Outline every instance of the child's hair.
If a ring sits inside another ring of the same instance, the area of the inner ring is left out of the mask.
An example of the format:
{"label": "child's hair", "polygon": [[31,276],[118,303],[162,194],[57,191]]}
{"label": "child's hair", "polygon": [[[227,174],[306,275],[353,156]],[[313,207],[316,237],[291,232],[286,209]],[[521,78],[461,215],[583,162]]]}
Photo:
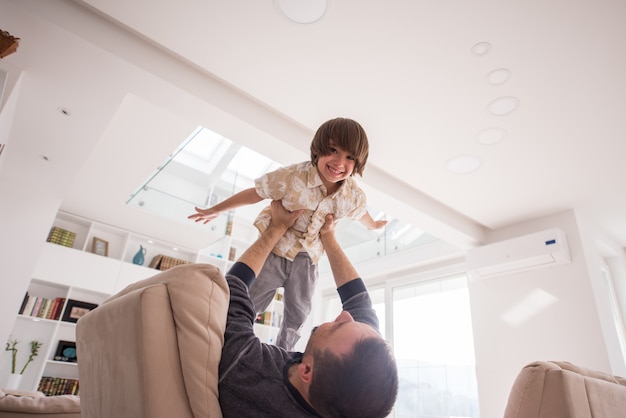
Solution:
{"label": "child's hair", "polygon": [[311,156],[311,162],[317,166],[318,156],[325,156],[331,154],[330,139],[338,147],[352,155],[355,161],[354,172],[362,176],[369,152],[369,146],[367,136],[365,131],[359,123],[353,120],[345,118],[336,118],[326,122],[320,126],[315,134],[310,146]]}

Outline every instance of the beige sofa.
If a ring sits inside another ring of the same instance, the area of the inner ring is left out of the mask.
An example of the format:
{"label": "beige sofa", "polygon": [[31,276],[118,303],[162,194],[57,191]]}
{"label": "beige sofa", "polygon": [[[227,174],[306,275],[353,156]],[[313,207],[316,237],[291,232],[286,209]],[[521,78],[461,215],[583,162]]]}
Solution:
{"label": "beige sofa", "polygon": [[0,389],[0,418],[25,418],[29,417],[52,418],[81,418],[79,396],[69,395],[47,397],[41,392]]}
{"label": "beige sofa", "polygon": [[568,362],[548,361],[537,361],[527,365],[521,370],[513,384],[503,418],[626,418],[626,379],[601,372],[595,371],[574,365]]}
{"label": "beige sofa", "polygon": [[224,277],[216,267],[204,263],[176,267],[129,286],[80,319],[77,324],[77,350],[80,385],[81,410],[83,418],[166,418],[221,417],[217,391],[218,371],[229,300],[229,291]]}

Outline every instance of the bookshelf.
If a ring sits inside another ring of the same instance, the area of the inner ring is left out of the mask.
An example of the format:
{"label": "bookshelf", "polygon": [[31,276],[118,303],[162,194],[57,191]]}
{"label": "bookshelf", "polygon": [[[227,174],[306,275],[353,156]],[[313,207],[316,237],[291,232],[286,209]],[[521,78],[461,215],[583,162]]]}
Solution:
{"label": "bookshelf", "polygon": [[[91,256],[88,263],[91,268],[96,262],[99,268],[109,269],[126,270],[119,273],[123,276],[120,286],[116,286],[116,291],[131,283],[133,278],[141,271],[145,275],[154,275],[154,269],[148,268],[157,257],[169,259],[168,266],[172,266],[183,263],[204,263],[213,264],[225,272],[235,260],[257,237],[258,232],[251,222],[246,221],[235,216],[229,217],[229,223],[233,224],[222,237],[206,248],[200,249],[194,249],[182,248],[174,243],[160,241],[150,237],[60,211],[57,215],[51,228],[51,232],[56,231],[58,236],[65,237],[63,230],[75,235],[70,247],[49,242],[47,242],[43,252],[54,253],[55,258],[67,248],[78,250]],[[94,239],[106,242],[107,252],[106,256],[99,255],[94,253]],[[141,248],[145,248],[144,265],[133,265],[133,258]],[[111,277],[111,271],[107,271],[107,277]]]}
{"label": "bookshelf", "polygon": [[[10,339],[18,341],[17,365],[16,369],[20,369],[25,363],[30,353],[30,342],[34,340],[42,343],[39,354],[27,367],[20,383],[19,389],[26,390],[37,390],[43,377],[62,379],[67,386],[68,391],[72,390],[68,383],[78,379],[78,371],[77,364],[71,356],[70,350],[64,352],[69,356],[57,356],[60,342],[75,342],[75,323],[71,317],[70,312],[82,312],[71,309],[77,306],[73,301],[80,302],[80,306],[95,306],[101,304],[109,294],[37,279],[33,279],[29,285],[27,293],[16,317]],[[0,381],[7,382],[10,369],[10,353],[5,351],[2,356],[0,371]]]}
{"label": "bookshelf", "polygon": [[[118,292],[131,283],[156,275],[160,271],[149,266],[155,258],[167,259],[170,267],[182,263],[206,263],[215,265],[225,273],[237,258],[256,238],[257,232],[253,225],[247,222],[237,222],[237,218],[233,217],[235,225],[229,229],[231,234],[223,237],[208,247],[200,250],[180,248],[171,243],[155,240],[142,235],[60,211],[53,222],[47,242],[43,243],[42,251],[34,269],[28,291],[29,296],[53,301],[51,315],[31,316],[32,304],[27,314],[16,314],[11,339],[19,340],[18,367],[25,362],[30,352],[30,341],[35,340],[45,343],[37,357],[28,367],[20,383],[20,390],[41,390],[48,394],[55,394],[54,389],[62,385],[71,386],[71,380],[78,378],[77,363],[55,360],[56,352],[60,341],[75,342],[75,323],[62,321],[70,300],[99,305],[109,296]],[[273,342],[279,329],[272,325],[257,324],[255,328],[263,341]],[[7,382],[10,369],[10,352],[2,351],[0,358],[0,384]],[[144,265],[136,265],[131,261],[141,247],[146,249]],[[94,237],[99,242],[105,242],[106,254],[97,254],[94,245]],[[43,377],[49,378],[48,391],[39,385]],[[271,309],[281,309],[282,303],[277,302]],[[26,304],[21,306],[26,313]],[[57,304],[62,299],[62,305]]]}

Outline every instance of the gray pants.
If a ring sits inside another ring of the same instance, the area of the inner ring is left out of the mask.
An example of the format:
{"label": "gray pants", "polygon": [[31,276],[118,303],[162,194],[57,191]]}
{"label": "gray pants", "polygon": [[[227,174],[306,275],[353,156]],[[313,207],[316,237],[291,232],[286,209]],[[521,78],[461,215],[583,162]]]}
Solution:
{"label": "gray pants", "polygon": [[249,290],[249,294],[255,306],[257,313],[264,312],[271,302],[278,288],[283,287],[284,291],[283,299],[284,309],[283,321],[275,344],[291,352],[300,337],[300,329],[310,314],[313,295],[318,278],[318,270],[317,265],[313,264],[307,253],[301,252],[291,261],[271,253],[254,283]]}

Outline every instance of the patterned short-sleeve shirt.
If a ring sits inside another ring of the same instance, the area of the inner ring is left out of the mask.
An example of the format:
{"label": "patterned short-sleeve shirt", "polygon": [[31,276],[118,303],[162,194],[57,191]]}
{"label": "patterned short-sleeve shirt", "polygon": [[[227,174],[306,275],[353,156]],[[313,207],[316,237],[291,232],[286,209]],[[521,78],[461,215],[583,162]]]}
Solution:
{"label": "patterned short-sleeve shirt", "polygon": [[[285,208],[290,211],[304,209],[303,214],[279,241],[273,250],[274,253],[289,260],[293,260],[298,252],[306,251],[315,265],[323,254],[323,246],[319,237],[319,232],[324,223],[327,214],[333,214],[336,220],[346,217],[353,219],[360,219],[366,212],[366,198],[365,194],[352,177],[345,179],[336,192],[329,196],[316,167],[310,162],[304,162],[277,169],[255,180],[255,188],[258,195],[264,199],[281,200]],[[261,211],[254,223],[258,230],[262,233],[267,227],[271,218],[269,206]]]}

